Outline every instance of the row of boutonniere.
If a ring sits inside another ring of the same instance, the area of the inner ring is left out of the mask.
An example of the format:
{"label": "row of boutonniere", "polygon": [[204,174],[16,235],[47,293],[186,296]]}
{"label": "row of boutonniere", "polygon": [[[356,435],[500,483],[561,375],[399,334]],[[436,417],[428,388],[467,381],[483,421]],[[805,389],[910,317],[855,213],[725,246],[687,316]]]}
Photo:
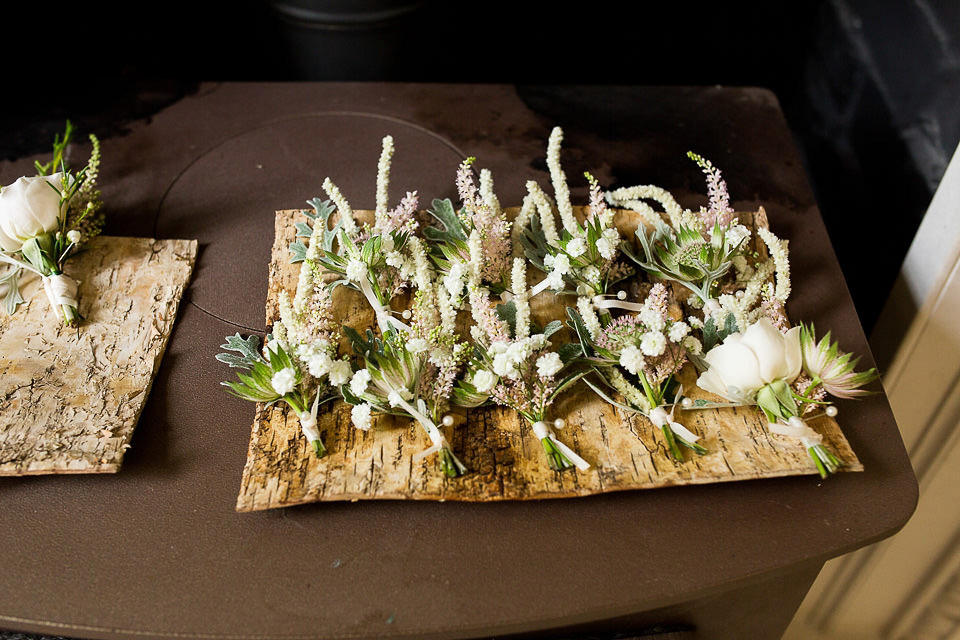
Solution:
{"label": "row of boutonniere", "polygon": [[[660,430],[675,461],[684,460],[682,445],[699,454],[708,453],[697,435],[680,423],[675,411],[756,405],[768,417],[771,432],[801,439],[823,476],[837,469],[837,461],[804,420],[820,410],[836,415],[827,397],[857,397],[876,372],[855,372],[856,361],[826,337],[817,342],[812,325],[789,328],[784,309],[790,290],[787,244],[761,225],[755,231],[738,221],[719,171],[708,160],[689,154],[707,177],[709,204],[698,211],[684,210],[666,190],[648,185],[605,192],[589,174],[590,199],[586,207],[574,208],[560,158],[562,130],[555,128],[546,150],[553,197],[534,181],[527,182],[527,195],[512,221],[500,206],[489,170],[475,171],[473,158],[462,163],[455,178],[460,204],[434,199],[427,218],[420,217],[417,193],[408,193],[391,209],[388,192],[393,140],[383,140],[372,222],[360,223],[346,198],[329,178],[322,185],[329,200],[313,199],[305,220],[296,222],[298,239],[290,248],[291,261],[301,265],[296,291],[279,297],[279,318],[261,349],[257,337],[229,336],[218,359],[245,371],[225,384],[239,397],[267,404],[284,401],[298,414],[303,433],[319,456],[326,452],[316,425],[318,405],[339,398],[350,404],[354,426],[370,430],[376,415],[388,414],[415,419],[433,444],[415,457],[437,453],[444,473],[452,477],[466,472],[444,434],[454,423],[452,408],[496,405],[517,411],[540,441],[551,469],[587,469],[591,466],[557,435],[566,419],[550,414],[557,396],[581,383],[622,410],[644,415]],[[372,310],[375,324],[361,332],[342,325],[332,306],[331,290],[342,286],[358,291]],[[716,402],[684,398],[675,378],[685,365],[698,368],[698,386],[720,397]],[[530,301],[548,291],[556,297],[555,316],[540,327],[534,322]],[[614,216],[627,210],[640,218],[635,243],[614,224]],[[339,353],[341,330],[353,353]],[[754,232],[766,248],[757,252]]]}
{"label": "row of boutonniere", "polygon": [[64,263],[88,239],[99,233],[102,223],[100,193],[96,187],[100,158],[99,140],[91,134],[92,153],[86,165],[79,171],[70,170],[66,157],[73,133],[73,126],[67,121],[65,135],[55,139],[53,159],[45,164],[35,163],[36,175],[23,177],[0,189],[0,299],[6,312],[11,315],[24,300],[21,294],[21,279],[25,274],[39,276],[53,311],[65,325],[74,325],[81,319],[78,309],[78,282],[64,272]]}

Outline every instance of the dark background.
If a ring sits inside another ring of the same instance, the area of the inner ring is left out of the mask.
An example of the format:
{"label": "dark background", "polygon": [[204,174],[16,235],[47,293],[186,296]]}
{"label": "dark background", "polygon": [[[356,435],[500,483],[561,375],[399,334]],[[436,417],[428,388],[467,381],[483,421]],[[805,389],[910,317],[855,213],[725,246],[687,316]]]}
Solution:
{"label": "dark background", "polygon": [[692,85],[758,85],[776,92],[805,160],[814,190],[866,331],[870,332],[931,197],[960,138],[960,3],[953,1],[842,0],[789,2],[671,3],[667,6],[622,2],[556,3],[490,0],[480,3],[401,0],[242,0],[211,2],[174,0],[160,3],[86,3],[4,7],[6,65],[0,124],[0,156],[5,160],[45,151],[67,117],[83,132],[121,136],[126,123],[146,117],[194,90],[199,81],[368,80],[537,84]]}

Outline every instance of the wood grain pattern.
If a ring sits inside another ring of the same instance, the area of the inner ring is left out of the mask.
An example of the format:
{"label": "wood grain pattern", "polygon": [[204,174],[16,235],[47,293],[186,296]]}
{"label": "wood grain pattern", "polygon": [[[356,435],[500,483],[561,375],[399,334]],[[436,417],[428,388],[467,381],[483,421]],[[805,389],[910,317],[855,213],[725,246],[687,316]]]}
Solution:
{"label": "wood grain pattern", "polygon": [[84,318],[79,328],[66,328],[56,320],[36,277],[23,286],[25,302],[12,317],[0,310],[0,475],[83,473],[105,473],[118,471],[167,343],[182,295],[191,275],[197,251],[196,241],[135,238],[95,237],[68,264],[68,274],[80,281],[79,311]]}
{"label": "wood grain pattern", "polygon": [[[452,412],[456,423],[445,432],[456,454],[471,472],[454,480],[443,475],[435,455],[415,462],[412,454],[429,447],[428,438],[413,421],[379,416],[370,431],[359,431],[351,425],[349,405],[339,401],[320,408],[317,422],[329,454],[317,460],[301,435],[297,417],[281,406],[257,407],[236,507],[237,511],[252,511],[319,501],[386,499],[485,501],[576,497],[604,492],[818,473],[806,450],[796,441],[768,433],[760,411],[737,408],[676,412],[680,422],[701,436],[701,442],[710,452],[702,457],[688,451],[685,463],[674,463],[659,432],[644,416],[614,408],[581,384],[560,397],[551,416],[566,418],[567,426],[556,435],[592,464],[590,470],[555,472],[548,467],[540,442],[516,412],[498,407]],[[298,211],[278,211],[266,310],[268,327],[277,316],[276,301],[280,289],[295,290],[298,266],[289,264],[287,248],[293,237]],[[824,417],[809,421],[850,471],[863,469],[834,420]],[[341,287],[336,290],[335,309],[346,324],[366,328],[373,320],[360,295]],[[549,293],[540,295],[532,311],[535,316],[563,317]],[[689,366],[679,378],[690,397],[708,397],[695,386],[696,372]],[[741,222],[767,224],[763,212],[741,215]],[[635,226],[636,215],[624,214],[617,217],[624,227]]]}

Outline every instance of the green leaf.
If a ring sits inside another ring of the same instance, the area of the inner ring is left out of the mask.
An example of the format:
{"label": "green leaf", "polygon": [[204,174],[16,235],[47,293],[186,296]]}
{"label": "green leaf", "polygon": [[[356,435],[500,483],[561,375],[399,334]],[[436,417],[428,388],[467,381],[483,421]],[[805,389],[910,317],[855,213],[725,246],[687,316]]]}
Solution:
{"label": "green leaf", "polygon": [[227,364],[232,367],[247,369],[251,368],[256,362],[265,362],[259,351],[259,336],[252,335],[245,339],[241,337],[238,332],[233,336],[227,336],[225,345],[224,343],[220,348],[238,352],[241,355],[235,355],[227,353],[217,354],[216,359]]}
{"label": "green leaf", "polygon": [[733,313],[729,313],[726,317],[725,322],[724,331],[721,339],[724,339],[728,336],[739,332],[739,328],[735,317]]}
{"label": "green leaf", "polygon": [[588,331],[580,315],[577,310],[571,307],[567,307],[566,309],[569,320],[568,324],[575,332],[579,340],[582,354],[587,358],[592,353],[591,342]]}
{"label": "green leaf", "polygon": [[431,241],[441,243],[467,243],[468,236],[461,221],[457,215],[453,203],[448,199],[433,199],[432,208],[428,212],[440,223],[441,227],[429,226],[424,229],[425,236]]}
{"label": "green leaf", "polygon": [[581,357],[583,354],[583,350],[580,344],[574,343],[568,343],[561,346],[556,350],[562,362],[566,365],[575,359]]}
{"label": "green leaf", "polygon": [[510,302],[498,304],[496,308],[496,312],[499,318],[508,324],[512,335],[516,335],[516,307],[515,302],[511,300]]}
{"label": "green leaf", "polygon": [[295,227],[297,232],[297,237],[304,237],[308,238],[313,236],[313,229],[307,222],[299,221],[295,223]]}
{"label": "green leaf", "polygon": [[546,325],[542,332],[545,337],[548,338],[552,335],[558,331],[563,328],[563,323],[559,320],[553,320]]}
{"label": "green leaf", "polygon": [[20,267],[10,269],[5,275],[0,276],[0,284],[7,283],[8,289],[3,301],[3,306],[8,315],[13,315],[18,307],[24,300],[20,293],[18,281],[21,270]]}
{"label": "green leaf", "polygon": [[297,242],[290,243],[288,247],[290,256],[290,263],[293,264],[302,262],[306,259],[307,247],[302,241],[295,241]]}
{"label": "green leaf", "polygon": [[567,389],[574,385],[590,371],[588,370],[583,370],[567,376],[559,383],[549,398],[549,401],[551,401]]}

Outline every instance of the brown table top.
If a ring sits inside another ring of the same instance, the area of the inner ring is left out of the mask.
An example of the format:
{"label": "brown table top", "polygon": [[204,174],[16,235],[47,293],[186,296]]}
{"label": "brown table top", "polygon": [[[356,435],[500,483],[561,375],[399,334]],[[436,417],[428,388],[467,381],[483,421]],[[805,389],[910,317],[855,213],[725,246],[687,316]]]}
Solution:
{"label": "brown table top", "polygon": [[[840,404],[840,423],[866,471],[840,474],[824,482],[811,476],[615,493],[586,498],[481,504],[377,501],[320,504],[241,515],[234,510],[254,406],[226,395],[220,383],[228,372],[213,358],[226,334],[261,330],[274,209],[302,208],[329,175],[357,208],[372,208],[380,139],[389,132],[396,140],[391,192],[418,189],[422,201],[456,195],[452,176],[467,154],[492,171],[502,204],[519,204],[528,178],[548,184],[544,155],[550,128],[564,127],[564,167],[570,177],[589,169],[606,188],[651,183],[668,188],[688,207],[703,200],[703,179],[684,153],[694,149],[722,169],[737,209],[766,208],[774,232],[790,241],[794,286],[789,314],[832,330],[843,346],[872,364],[869,349],[782,113],[772,93],[751,88],[560,87],[388,84],[212,84],[104,143],[101,181],[112,235],[197,238],[201,247],[194,278],[121,472],[116,475],[0,478],[0,628],[88,637],[310,638],[468,636],[525,631],[603,619],[702,598],[828,559],[892,535],[911,517],[918,487],[885,395]],[[31,172],[32,157],[0,165],[2,185]],[[574,201],[585,201],[586,189],[573,188]]]}

